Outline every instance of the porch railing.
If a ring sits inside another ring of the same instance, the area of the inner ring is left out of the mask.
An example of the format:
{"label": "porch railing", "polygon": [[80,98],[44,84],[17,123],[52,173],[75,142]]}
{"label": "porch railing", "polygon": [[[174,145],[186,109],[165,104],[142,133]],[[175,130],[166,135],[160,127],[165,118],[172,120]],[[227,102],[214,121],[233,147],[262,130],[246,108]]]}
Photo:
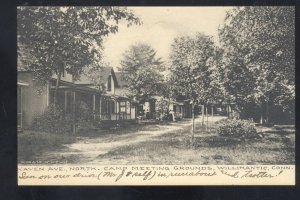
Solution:
{"label": "porch railing", "polygon": [[131,119],[131,115],[126,113],[118,113],[114,114],[93,114],[94,118],[94,120],[127,120]]}

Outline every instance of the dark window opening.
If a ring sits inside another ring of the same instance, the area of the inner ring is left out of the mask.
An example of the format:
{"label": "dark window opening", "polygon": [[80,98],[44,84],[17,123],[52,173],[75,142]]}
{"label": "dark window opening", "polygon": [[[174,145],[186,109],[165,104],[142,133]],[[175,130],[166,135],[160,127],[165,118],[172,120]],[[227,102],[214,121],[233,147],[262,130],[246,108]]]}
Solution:
{"label": "dark window opening", "polygon": [[70,91],[66,91],[66,92],[65,96],[66,95],[65,99],[66,97],[65,108],[66,114],[71,114],[72,110],[72,92]]}
{"label": "dark window opening", "polygon": [[115,102],[113,101],[111,102],[112,114],[115,114]]}
{"label": "dark window opening", "polygon": [[111,91],[111,74],[108,78],[108,85],[107,90],[110,91]]}

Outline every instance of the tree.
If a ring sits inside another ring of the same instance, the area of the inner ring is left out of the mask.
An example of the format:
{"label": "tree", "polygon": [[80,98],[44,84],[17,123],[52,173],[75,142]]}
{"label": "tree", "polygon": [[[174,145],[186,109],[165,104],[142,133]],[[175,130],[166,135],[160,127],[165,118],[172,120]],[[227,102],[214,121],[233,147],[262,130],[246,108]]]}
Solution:
{"label": "tree", "polygon": [[152,47],[146,44],[138,44],[136,45],[132,45],[123,55],[121,62],[121,67],[119,69],[124,80],[128,81],[129,89],[134,99],[138,102],[142,101],[147,100],[158,93],[158,89],[160,86],[160,84],[163,80],[163,74],[161,73],[164,69],[163,63],[161,59],[157,57],[156,52]]}
{"label": "tree", "polygon": [[[221,43],[224,50],[224,62],[228,79],[227,85],[232,85],[228,88],[228,93],[233,94],[239,93],[242,110],[248,106],[246,105],[256,103],[265,114],[266,122],[269,118],[269,108],[273,103],[281,106],[283,110],[292,112],[294,108],[295,60],[295,34],[294,7],[275,7],[238,7],[231,10],[227,13],[223,27],[220,28],[219,33]],[[287,94],[289,99],[283,98]]]}
{"label": "tree", "polygon": [[140,23],[139,19],[125,8],[121,7],[18,7],[18,45],[19,55],[22,60],[25,51],[31,55],[31,64],[26,67],[34,72],[36,78],[40,81],[49,80],[53,74],[57,74],[57,79],[54,100],[56,104],[57,89],[58,90],[63,69],[73,76],[74,81],[79,77],[85,67],[92,65],[97,65],[100,61],[102,57],[101,50],[103,37],[118,31],[118,22],[123,19],[127,21],[128,25]]}
{"label": "tree", "polygon": [[194,118],[195,120],[194,111],[195,105],[197,101],[201,103],[207,103],[210,97],[212,96],[211,91],[211,76],[213,69],[210,61],[213,59],[215,51],[215,47],[211,37],[205,35],[198,32],[195,37],[183,36],[175,39],[172,45],[171,56],[170,54],[171,65],[170,69],[171,73],[170,79],[174,88],[175,94],[184,96],[191,101],[192,107],[192,144],[194,140]]}

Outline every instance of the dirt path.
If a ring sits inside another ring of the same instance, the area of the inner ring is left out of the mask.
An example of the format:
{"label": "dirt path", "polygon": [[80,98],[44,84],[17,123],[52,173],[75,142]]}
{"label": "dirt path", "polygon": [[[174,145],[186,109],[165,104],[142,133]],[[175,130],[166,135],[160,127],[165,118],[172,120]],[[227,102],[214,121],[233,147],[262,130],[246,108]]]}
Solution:
{"label": "dirt path", "polygon": [[[66,160],[69,162],[79,164],[93,164],[97,163],[97,157],[104,154],[121,147],[133,145],[143,142],[148,141],[154,141],[156,136],[160,136],[168,133],[175,132],[186,127],[191,125],[191,120],[183,120],[185,121],[173,122],[167,125],[154,125],[158,128],[154,130],[149,127],[149,128],[142,131],[135,131],[128,133],[120,135],[115,135],[111,134],[107,135],[103,135],[95,138],[83,138],[76,142],[71,144],[63,145],[66,147],[66,151],[60,152],[49,152],[45,155],[43,155],[44,158],[51,159],[57,158],[59,159]],[[221,117],[215,117],[212,121],[217,121],[223,118]],[[201,118],[197,118],[195,121],[196,124],[201,122]]]}

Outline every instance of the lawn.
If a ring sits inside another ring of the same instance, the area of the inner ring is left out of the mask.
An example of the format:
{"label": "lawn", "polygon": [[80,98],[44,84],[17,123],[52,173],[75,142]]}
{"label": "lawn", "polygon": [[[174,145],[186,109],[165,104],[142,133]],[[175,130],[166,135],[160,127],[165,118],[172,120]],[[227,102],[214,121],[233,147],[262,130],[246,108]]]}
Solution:
{"label": "lawn", "polygon": [[62,144],[66,144],[71,143],[76,141],[76,137],[66,134],[52,134],[41,132],[30,131],[26,131],[22,133],[18,133],[18,161],[19,163],[25,161],[38,161],[34,158],[41,156],[46,152],[57,150],[65,150],[65,149]]}
{"label": "lawn", "polygon": [[[158,122],[160,123],[143,125],[141,124],[135,124],[125,127],[114,128],[107,130],[99,130],[79,131],[74,135],[66,133],[67,134],[58,134],[26,130],[22,133],[18,133],[18,162],[31,161],[36,162],[40,161],[44,161],[48,158],[46,154],[53,151],[59,151],[66,152],[70,150],[64,145],[80,141],[81,140],[101,137],[101,140],[108,142],[112,142],[120,138],[125,137],[132,132],[142,131],[146,130],[151,131],[158,130],[160,125],[166,125],[170,122]],[[69,158],[66,162],[76,162],[78,156],[73,156],[73,158]],[[57,160],[62,161],[61,157],[56,159]]]}
{"label": "lawn", "polygon": [[216,164],[221,165],[237,164],[241,165],[272,164],[294,164],[295,154],[295,135],[294,128],[288,127],[284,128],[280,127],[275,127],[264,130],[264,137],[261,139],[253,139],[241,142],[237,140],[218,136],[216,133],[216,126],[207,130],[201,126],[197,126],[195,136],[195,143],[194,147],[191,147],[190,138],[190,130],[188,128],[156,137],[153,141],[148,141],[131,146],[127,146],[110,151],[106,154],[98,156],[98,161],[103,160],[102,164],[189,164],[212,165]]}
{"label": "lawn", "polygon": [[[139,125],[138,124],[116,129],[99,131],[80,132],[75,135],[61,134],[63,135],[26,131],[18,135],[18,161],[30,161],[51,159],[68,162],[70,164],[85,164],[89,162],[100,164],[183,164],[212,165],[217,164],[221,165],[236,164],[244,165],[251,164],[295,164],[295,130],[293,126],[277,126],[262,129],[264,137],[259,139],[251,139],[244,141],[219,136],[216,132],[218,125],[210,123],[208,130],[198,121],[196,125],[194,146],[192,146],[190,140],[190,126],[184,126],[162,134],[154,134],[155,131],[161,131],[162,127],[172,127],[175,125],[170,123]],[[88,157],[83,159],[83,152],[77,153],[78,150],[70,149],[65,144],[86,143],[85,147],[93,146],[98,147],[105,146],[111,146],[106,144],[122,144],[112,146],[106,152],[96,154],[95,157],[89,157],[89,152],[85,152]],[[59,152],[70,152],[62,156],[56,156]],[[143,141],[141,139],[147,136]]]}

